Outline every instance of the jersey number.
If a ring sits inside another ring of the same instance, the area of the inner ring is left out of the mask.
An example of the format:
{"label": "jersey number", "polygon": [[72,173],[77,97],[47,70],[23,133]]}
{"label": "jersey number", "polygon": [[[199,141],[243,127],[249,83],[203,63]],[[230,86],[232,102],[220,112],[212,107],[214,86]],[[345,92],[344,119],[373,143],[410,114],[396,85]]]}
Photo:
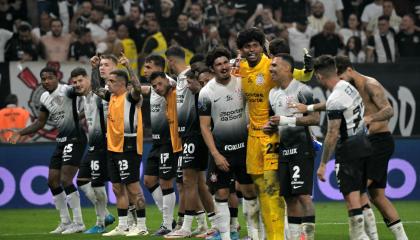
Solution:
{"label": "jersey number", "polygon": [[72,152],[73,148],[73,144],[71,143],[69,144],[68,144],[64,147],[63,152],[64,156],[65,155]]}
{"label": "jersey number", "polygon": [[184,147],[183,153],[186,154],[193,154],[195,151],[195,147],[194,143],[186,143],[185,142]]}
{"label": "jersey number", "polygon": [[357,115],[355,119],[354,118],[354,123],[355,125],[353,129],[354,133],[356,131],[358,127],[361,120],[362,120],[361,113],[361,107],[359,104],[353,111],[353,115]]}
{"label": "jersey number", "polygon": [[99,160],[92,160],[91,163],[91,170],[98,171],[100,167],[99,164]]}
{"label": "jersey number", "polygon": [[275,143],[274,146],[272,143],[268,143],[270,144],[267,144],[267,154],[275,153],[279,153],[280,145],[279,143]]}
{"label": "jersey number", "polygon": [[126,160],[119,160],[118,162],[120,171],[123,171],[128,169],[128,161]]}
{"label": "jersey number", "polygon": [[160,158],[161,164],[165,164],[165,163],[169,158],[169,153],[162,153],[160,156]]}
{"label": "jersey number", "polygon": [[292,178],[296,179],[299,178],[300,178],[300,175],[299,172],[300,174],[300,170],[299,166],[294,166],[293,169],[294,172]]}

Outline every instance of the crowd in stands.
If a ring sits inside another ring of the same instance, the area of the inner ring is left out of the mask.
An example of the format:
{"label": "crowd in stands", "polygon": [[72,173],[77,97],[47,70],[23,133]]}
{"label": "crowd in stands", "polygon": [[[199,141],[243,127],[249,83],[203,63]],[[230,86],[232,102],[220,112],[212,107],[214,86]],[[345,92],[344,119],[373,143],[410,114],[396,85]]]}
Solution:
{"label": "crowd in stands", "polygon": [[[143,59],[150,54],[163,54],[169,46],[176,45],[183,47],[188,59],[195,54],[205,54],[215,46],[224,45],[236,55],[237,50],[236,39],[238,31],[245,28],[256,27],[263,29],[268,39],[283,38],[289,43],[291,54],[296,61],[303,61],[303,48],[310,49],[315,57],[325,54],[335,55],[341,53],[348,55],[353,63],[373,62],[384,63],[396,62],[405,57],[420,57],[420,1],[398,0],[270,0],[259,1],[233,0],[226,1],[220,0],[93,0],[89,1],[75,0],[50,1],[44,0],[32,1],[26,0],[0,0],[0,62],[9,61],[33,61],[43,59],[49,61],[79,61],[85,64],[96,53],[113,53],[118,55],[122,50],[140,72]],[[34,11],[38,12],[34,15],[39,19],[27,17]]]}

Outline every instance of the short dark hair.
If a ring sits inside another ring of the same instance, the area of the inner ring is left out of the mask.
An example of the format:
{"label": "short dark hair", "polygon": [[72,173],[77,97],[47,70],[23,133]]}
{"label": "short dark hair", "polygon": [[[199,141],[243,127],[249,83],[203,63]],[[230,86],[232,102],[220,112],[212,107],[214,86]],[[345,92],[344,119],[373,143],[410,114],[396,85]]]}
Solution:
{"label": "short dark hair", "polygon": [[269,53],[272,55],[276,55],[280,53],[285,53],[290,54],[290,48],[286,40],[282,38],[276,38],[269,43]]}
{"label": "short dark hair", "polygon": [[123,78],[125,81],[127,87],[129,82],[129,77],[126,71],[118,69],[116,70],[114,70],[110,72],[110,75],[115,75],[120,78]]}
{"label": "short dark hair", "polygon": [[102,54],[104,55],[100,55],[100,59],[107,59],[111,60],[116,66],[118,63],[118,59],[115,55],[111,54]]}
{"label": "short dark hair", "polygon": [[188,78],[198,80],[199,75],[202,73],[207,72],[211,72],[211,70],[202,62],[197,62],[191,65],[191,68],[188,72],[187,70],[186,77]]}
{"label": "short dark hair", "polygon": [[217,47],[208,52],[208,53],[206,57],[206,65],[211,68],[213,67],[214,62],[217,58],[225,56],[228,60],[231,58],[231,54],[230,53],[226,48],[222,47]]}
{"label": "short dark hair", "polygon": [[205,59],[205,55],[201,53],[197,53],[190,59],[190,63],[189,64],[191,65],[197,62],[203,62],[204,64]]}
{"label": "short dark hair", "polygon": [[26,23],[21,23],[18,28],[18,32],[26,32],[31,31],[31,27],[30,24]]}
{"label": "short dark hair", "polygon": [[316,72],[320,72],[321,74],[329,76],[337,73],[335,63],[334,57],[330,55],[321,55],[314,60],[314,71]]}
{"label": "short dark hair", "polygon": [[162,78],[166,78],[166,74],[163,72],[153,72],[150,76],[150,78],[149,76],[150,82],[151,82],[159,77]]}
{"label": "short dark hair", "polygon": [[274,56],[275,57],[279,57],[283,59],[284,61],[288,62],[291,67],[291,73],[293,73],[295,64],[294,61],[293,57],[289,54],[285,53],[279,53]]}
{"label": "short dark hair", "polygon": [[57,18],[52,18],[50,21],[50,26],[53,22],[57,22],[56,21],[61,23],[61,26],[63,26],[63,21],[61,19]]}
{"label": "short dark hair", "polygon": [[145,63],[152,62],[154,63],[154,65],[161,67],[164,71],[166,63],[164,56],[163,58],[162,56],[155,54],[150,54],[152,55],[148,55],[145,59]]}
{"label": "short dark hair", "polygon": [[42,77],[42,75],[44,72],[51,73],[55,76],[57,76],[57,70],[55,68],[48,66],[46,67],[44,67],[40,72],[40,77]]}
{"label": "short dark hair", "polygon": [[81,37],[88,33],[92,32],[91,31],[89,28],[83,27],[81,27],[77,29],[76,30],[75,32],[78,37]]}
{"label": "short dark hair", "polygon": [[165,53],[167,57],[172,57],[170,56],[176,57],[181,59],[185,59],[185,54],[184,50],[180,47],[176,46],[171,46],[173,47],[168,48]]}
{"label": "short dark hair", "polygon": [[354,68],[350,60],[350,58],[344,55],[339,55],[335,57],[335,62],[338,76],[339,75],[340,75],[346,71],[346,69],[350,67],[351,69],[355,69]]}
{"label": "short dark hair", "polygon": [[384,20],[388,22],[390,21],[390,17],[385,15],[380,16],[378,18],[378,22]]}
{"label": "short dark hair", "polygon": [[243,48],[244,45],[252,41],[257,41],[263,47],[265,43],[265,35],[263,31],[262,30],[255,27],[253,27],[239,32],[237,39],[237,45],[239,49]]}
{"label": "short dark hair", "polygon": [[84,68],[80,67],[76,67],[76,68],[72,70],[70,75],[72,79],[73,78],[81,75],[82,76],[84,77],[87,76],[87,72]]}
{"label": "short dark hair", "polygon": [[5,103],[6,105],[11,104],[17,105],[18,101],[17,95],[13,94],[9,94],[5,99]]}

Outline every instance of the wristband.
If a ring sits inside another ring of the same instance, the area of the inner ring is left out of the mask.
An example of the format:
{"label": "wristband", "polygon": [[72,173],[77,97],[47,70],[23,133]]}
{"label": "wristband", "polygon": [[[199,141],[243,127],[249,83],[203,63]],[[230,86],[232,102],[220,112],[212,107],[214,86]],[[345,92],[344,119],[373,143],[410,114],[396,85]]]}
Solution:
{"label": "wristband", "polygon": [[307,108],[307,112],[314,112],[314,104],[310,104],[312,105],[308,105]]}
{"label": "wristband", "polygon": [[296,117],[291,117],[281,116],[280,119],[279,125],[284,126],[292,126],[292,127],[296,126]]}

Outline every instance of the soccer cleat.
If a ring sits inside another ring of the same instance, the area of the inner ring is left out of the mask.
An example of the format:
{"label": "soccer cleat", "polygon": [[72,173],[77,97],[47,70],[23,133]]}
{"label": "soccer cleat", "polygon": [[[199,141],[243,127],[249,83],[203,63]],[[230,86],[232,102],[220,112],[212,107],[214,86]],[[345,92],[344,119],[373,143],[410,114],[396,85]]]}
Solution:
{"label": "soccer cleat", "polygon": [[77,223],[73,223],[71,226],[61,233],[64,234],[68,234],[79,233],[85,231],[85,229],[86,229],[84,224],[83,223],[79,224]]}
{"label": "soccer cleat", "polygon": [[165,235],[164,237],[165,239],[169,239],[186,238],[190,238],[191,236],[191,232],[189,231],[183,230],[181,227],[181,229],[174,231],[172,231],[172,232]]}
{"label": "soccer cleat", "polygon": [[177,221],[176,223],[175,219],[173,219],[172,224],[172,229],[175,229],[177,225]]}
{"label": "soccer cleat", "polygon": [[115,218],[112,214],[108,214],[105,218],[105,227],[114,223],[115,222]]}
{"label": "soccer cleat", "polygon": [[213,228],[211,228],[209,229],[203,233],[195,235],[194,237],[199,238],[206,238],[210,236],[214,235],[218,233],[218,230]]}
{"label": "soccer cleat", "polygon": [[121,227],[119,226],[116,227],[111,231],[107,233],[102,234],[102,236],[124,236],[128,233],[128,229],[119,228]]}
{"label": "soccer cleat", "polygon": [[96,225],[92,227],[84,232],[86,234],[93,234],[104,233],[105,231],[105,227],[100,225]]}
{"label": "soccer cleat", "polygon": [[149,233],[146,228],[140,228],[135,225],[132,225],[129,229],[128,233],[125,235],[129,237],[134,236],[145,236],[149,234]]}
{"label": "soccer cleat", "polygon": [[72,223],[68,223],[66,224],[64,223],[60,223],[55,230],[51,231],[50,234],[60,234],[66,230],[71,227]]}
{"label": "soccer cleat", "polygon": [[167,229],[165,226],[161,225],[159,229],[159,230],[154,233],[154,236],[163,236],[171,232],[171,230]]}
{"label": "soccer cleat", "polygon": [[194,230],[191,234],[194,238],[195,237],[199,238],[199,236],[203,236],[200,238],[205,238],[205,237],[207,234],[208,229],[204,226],[200,227],[199,227]]}
{"label": "soccer cleat", "polygon": [[216,232],[212,232],[209,236],[208,234],[205,239],[208,240],[220,240],[222,239],[220,233],[218,231],[214,231]]}
{"label": "soccer cleat", "polygon": [[230,232],[230,236],[231,240],[239,240],[240,239],[239,232]]}

